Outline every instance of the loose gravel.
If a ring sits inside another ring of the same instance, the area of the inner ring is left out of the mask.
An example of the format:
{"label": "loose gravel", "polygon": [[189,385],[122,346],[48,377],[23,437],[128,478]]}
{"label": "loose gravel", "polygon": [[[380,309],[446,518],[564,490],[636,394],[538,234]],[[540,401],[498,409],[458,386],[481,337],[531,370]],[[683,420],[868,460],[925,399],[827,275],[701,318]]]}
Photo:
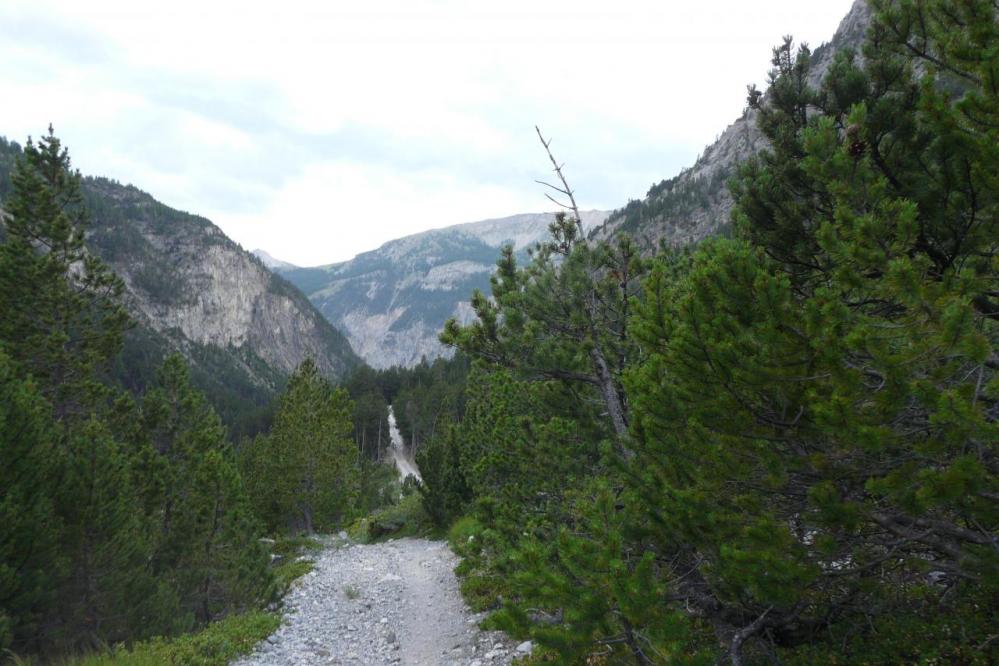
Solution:
{"label": "loose gravel", "polygon": [[484,616],[471,613],[461,598],[454,569],[458,559],[443,542],[408,538],[376,544],[355,544],[343,539],[332,539],[315,561],[315,570],[298,580],[285,598],[285,615],[281,627],[249,656],[237,662],[238,666],[329,664],[371,665],[398,664],[421,666],[475,666],[506,665],[532,651],[530,643],[515,643],[500,632],[484,632],[477,626]]}

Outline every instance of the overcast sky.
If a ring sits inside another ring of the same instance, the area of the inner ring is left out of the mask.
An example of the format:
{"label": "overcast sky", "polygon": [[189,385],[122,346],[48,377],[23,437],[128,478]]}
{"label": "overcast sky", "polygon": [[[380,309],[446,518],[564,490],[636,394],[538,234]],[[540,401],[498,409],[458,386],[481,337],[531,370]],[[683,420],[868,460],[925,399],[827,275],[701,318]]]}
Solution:
{"label": "overcast sky", "polygon": [[277,257],[305,266],[342,260],[406,234],[462,222],[551,209],[535,179],[548,178],[548,163],[533,131],[535,123],[549,136],[583,207],[612,209],[644,195],[650,185],[686,167],[744,108],[746,83],[764,83],[771,48],[786,33],[815,46],[829,39],[853,0],[687,0],[565,0],[457,0],[199,1],[2,0],[0,14],[0,135],[22,142],[52,122],[80,170],[137,185],[170,206],[207,216],[247,249],[262,247]]}

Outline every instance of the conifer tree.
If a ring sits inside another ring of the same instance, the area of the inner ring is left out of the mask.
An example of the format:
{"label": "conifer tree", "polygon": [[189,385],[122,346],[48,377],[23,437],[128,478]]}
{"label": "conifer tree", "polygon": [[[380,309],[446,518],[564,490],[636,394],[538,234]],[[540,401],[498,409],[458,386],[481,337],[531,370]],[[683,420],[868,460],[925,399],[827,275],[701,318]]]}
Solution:
{"label": "conifer tree", "polygon": [[440,341],[478,358],[515,371],[526,380],[556,380],[573,384],[595,393],[603,403],[616,447],[623,459],[631,456],[627,446],[628,409],[620,376],[634,350],[628,338],[629,299],[636,293],[643,267],[636,248],[626,236],[613,243],[590,243],[586,238],[574,196],[549,150],[550,142],[541,139],[563,187],[554,188],[569,199],[570,216],[561,211],[550,226],[552,239],[535,247],[530,264],[518,268],[512,247],[505,247],[497,264],[498,270],[491,279],[492,301],[479,291],[472,294],[472,305],[478,319],[465,327],[452,318],[445,325]]}
{"label": "conifer tree", "polygon": [[23,373],[33,374],[60,419],[71,412],[86,412],[80,404],[100,388],[93,373],[119,351],[129,318],[120,300],[123,284],[85,245],[87,216],[82,199],[79,174],[71,169],[70,157],[50,128],[49,133],[36,144],[29,140],[12,174],[12,194],[3,202],[6,214],[4,243],[0,244],[0,309],[5,315],[0,321],[0,340],[4,340],[8,353]]}
{"label": "conifer tree", "polygon": [[259,528],[250,510],[249,502],[221,421],[204,397],[191,386],[187,368],[179,354],[168,357],[158,372],[157,386],[146,395],[142,404],[144,434],[148,442],[142,465],[146,481],[145,498],[147,510],[154,522],[154,545],[153,568],[160,578],[169,581],[184,611],[198,623],[206,622],[233,608],[243,608],[270,595],[270,574],[266,569],[267,557],[258,541]]}
{"label": "conifer tree", "polygon": [[0,524],[3,528],[0,532],[0,651],[9,647],[19,649],[38,640],[41,622],[54,598],[53,582],[60,580],[66,565],[65,556],[60,547],[64,524],[55,512],[54,481],[63,465],[51,420],[51,407],[39,394],[33,383],[17,378],[8,357],[0,350],[0,461]]}
{"label": "conifer tree", "polygon": [[[5,233],[0,253],[0,342],[9,356],[12,375],[35,384],[49,406],[52,425],[32,453],[40,465],[33,496],[49,498],[55,516],[42,521],[38,528],[61,525],[58,561],[65,564],[49,569],[49,605],[29,610],[15,622],[30,621],[37,630],[27,643],[31,649],[87,645],[129,637],[134,617],[120,609],[128,607],[130,595],[143,581],[140,565],[146,546],[134,507],[133,481],[128,454],[99,418],[111,393],[99,380],[98,372],[118,350],[129,319],[118,299],[123,285],[85,246],[86,212],[82,204],[79,175],[71,170],[68,154],[50,130],[37,146],[30,140],[13,171],[11,193],[5,200]],[[30,503],[20,508],[29,516],[37,507],[28,495],[19,497]],[[18,551],[12,555],[30,561],[32,551]],[[39,561],[46,562],[45,548],[39,548]]]}
{"label": "conifer tree", "polygon": [[68,575],[59,589],[59,606],[51,612],[58,624],[51,630],[64,647],[96,648],[103,643],[122,641],[141,632],[143,618],[132,615],[132,604],[140,602],[146,590],[150,573],[146,567],[151,549],[144,526],[127,451],[98,419],[92,418],[70,432],[66,455],[66,464],[58,489],[58,499],[65,526],[63,546],[70,560]]}
{"label": "conifer tree", "polygon": [[321,376],[312,360],[306,360],[290,378],[286,391],[282,394],[272,430],[267,436],[258,436],[244,453],[243,466],[257,514],[274,530],[286,529],[312,534],[316,529],[331,528],[350,514],[358,492],[360,455],[353,441],[351,416],[354,409],[345,389],[334,389]]}
{"label": "conifer tree", "polygon": [[[638,495],[650,510],[651,533],[669,596],[707,620],[734,664],[770,649],[813,660],[822,648],[799,646],[840,634],[836,649],[850,659],[897,662],[932,656],[952,661],[983,641],[981,618],[994,613],[999,581],[995,348],[999,339],[992,302],[997,282],[997,204],[993,84],[999,53],[999,29],[991,3],[938,1],[882,3],[862,62],[849,52],[838,54],[819,90],[804,87],[810,56],[786,43],[775,51],[773,83],[767,97],[751,95],[772,149],[744,168],[735,186],[738,240],[706,243],[684,276],[655,269],[632,330],[648,355],[627,381],[636,420]],[[944,616],[960,616],[969,633],[948,633]],[[685,649],[712,650],[707,633]]]}

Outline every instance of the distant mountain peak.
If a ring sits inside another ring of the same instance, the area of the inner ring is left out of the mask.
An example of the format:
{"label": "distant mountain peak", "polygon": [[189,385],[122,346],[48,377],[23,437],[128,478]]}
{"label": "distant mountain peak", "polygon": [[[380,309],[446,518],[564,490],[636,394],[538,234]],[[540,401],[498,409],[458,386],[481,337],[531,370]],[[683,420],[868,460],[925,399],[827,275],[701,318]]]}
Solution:
{"label": "distant mountain peak", "polygon": [[[348,261],[314,268],[278,269],[283,276],[301,289],[333,325],[346,333],[355,351],[376,368],[415,365],[424,356],[431,360],[448,352],[436,339],[446,320],[453,316],[466,323],[474,316],[469,302],[474,288],[489,293],[489,279],[495,270],[501,247],[510,243],[522,257],[527,249],[549,237],[549,226],[554,219],[554,212],[522,214],[434,229],[386,242],[377,249],[360,254]],[[581,211],[584,230],[594,228],[603,223],[609,213],[602,211]]]}
{"label": "distant mountain peak", "polygon": [[297,266],[293,264],[276,258],[263,249],[253,249],[252,254],[258,258],[268,268],[274,270],[284,270],[297,268]]}

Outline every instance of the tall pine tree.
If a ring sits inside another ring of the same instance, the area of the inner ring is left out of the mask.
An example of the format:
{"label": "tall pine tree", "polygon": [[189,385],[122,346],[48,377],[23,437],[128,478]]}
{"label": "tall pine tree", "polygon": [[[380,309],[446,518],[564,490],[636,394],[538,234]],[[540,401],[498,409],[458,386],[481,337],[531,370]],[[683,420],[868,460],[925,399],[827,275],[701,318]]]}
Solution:
{"label": "tall pine tree", "polygon": [[275,531],[288,530],[310,534],[319,529],[331,529],[350,516],[358,493],[361,459],[354,442],[351,418],[354,409],[345,389],[333,388],[320,374],[313,361],[307,359],[291,377],[285,392],[282,396],[271,433],[254,439],[243,453],[243,469],[257,514]]}

